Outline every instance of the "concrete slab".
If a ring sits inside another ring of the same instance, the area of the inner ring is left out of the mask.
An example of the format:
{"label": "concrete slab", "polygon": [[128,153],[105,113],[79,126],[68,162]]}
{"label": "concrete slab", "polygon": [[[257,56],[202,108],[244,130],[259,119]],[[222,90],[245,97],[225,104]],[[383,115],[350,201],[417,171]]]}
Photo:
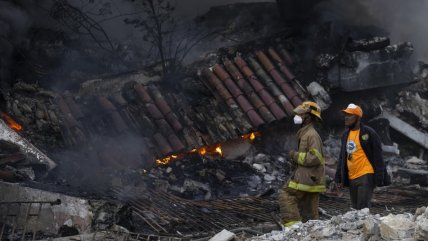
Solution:
{"label": "concrete slab", "polygon": [[[62,202],[58,205],[51,205],[47,203],[41,206],[40,217],[29,217],[27,224],[27,230],[41,230],[44,232],[56,234],[62,225],[67,225],[75,227],[81,233],[87,233],[91,231],[91,225],[94,214],[93,213],[93,207],[90,205],[88,200],[50,192],[25,187],[15,184],[0,182],[0,213],[18,214],[18,222],[17,226],[22,227],[25,225],[26,219],[26,215],[27,209],[30,214],[36,214],[40,206],[39,204],[32,204],[31,206],[27,203],[21,204],[21,206],[14,204],[6,204],[9,202],[23,202],[46,201],[52,202],[59,199]],[[0,220],[1,221],[12,225],[13,219],[4,217],[2,214],[0,217],[7,220]]]}
{"label": "concrete slab", "polygon": [[397,131],[414,141],[426,149],[428,149],[428,136],[427,134],[420,131],[406,122],[402,120],[394,115],[388,112],[383,112],[382,115],[385,118],[389,120],[391,128],[392,128]]}

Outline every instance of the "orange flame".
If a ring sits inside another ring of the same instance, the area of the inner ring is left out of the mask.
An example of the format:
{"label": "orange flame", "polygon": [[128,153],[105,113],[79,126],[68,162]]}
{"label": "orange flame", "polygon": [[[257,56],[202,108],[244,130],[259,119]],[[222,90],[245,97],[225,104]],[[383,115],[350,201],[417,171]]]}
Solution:
{"label": "orange flame", "polygon": [[208,156],[206,155],[215,156],[222,156],[222,151],[220,143],[212,146],[204,146],[196,149],[196,148],[191,150],[191,151],[184,153],[172,155],[170,155],[164,158],[156,160],[156,164],[161,165],[168,165],[171,161],[184,158],[186,156],[191,155],[197,153],[202,156]]}
{"label": "orange flame", "polygon": [[[188,152],[172,155],[170,155],[164,158],[156,160],[156,164],[161,165],[167,165],[174,160],[181,159],[187,156],[197,153],[202,156],[218,156],[222,157],[223,155],[221,144],[214,144],[216,145],[208,146],[203,146],[199,148],[195,148]],[[253,141],[262,134],[260,132],[254,132],[246,134],[245,134],[240,137],[243,139]]]}
{"label": "orange flame", "polygon": [[261,136],[261,133],[259,132],[253,132],[251,133],[245,134],[241,136],[242,138],[247,140],[254,141],[256,138],[257,137]]}
{"label": "orange flame", "polygon": [[0,112],[0,117],[5,121],[7,125],[16,131],[20,131],[24,128],[21,127],[23,126],[19,124],[8,115],[4,112]]}

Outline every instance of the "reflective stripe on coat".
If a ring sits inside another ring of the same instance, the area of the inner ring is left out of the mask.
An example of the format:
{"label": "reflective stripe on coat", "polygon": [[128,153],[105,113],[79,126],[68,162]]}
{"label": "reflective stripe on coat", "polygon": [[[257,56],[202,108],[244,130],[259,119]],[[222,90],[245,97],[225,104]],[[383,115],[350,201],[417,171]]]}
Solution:
{"label": "reflective stripe on coat", "polygon": [[292,158],[295,163],[297,163],[297,167],[290,179],[288,183],[288,187],[294,189],[307,192],[325,192],[325,163],[322,145],[322,141],[318,133],[314,128],[312,124],[310,124],[298,130],[297,135],[299,145],[298,150]]}

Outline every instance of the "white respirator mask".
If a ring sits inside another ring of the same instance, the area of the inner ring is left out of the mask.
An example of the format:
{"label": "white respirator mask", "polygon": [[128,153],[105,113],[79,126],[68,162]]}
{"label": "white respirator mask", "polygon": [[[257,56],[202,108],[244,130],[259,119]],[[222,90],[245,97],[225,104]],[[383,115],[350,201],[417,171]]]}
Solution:
{"label": "white respirator mask", "polygon": [[293,119],[294,123],[294,124],[299,125],[303,123],[303,120],[301,116],[297,115],[295,115]]}

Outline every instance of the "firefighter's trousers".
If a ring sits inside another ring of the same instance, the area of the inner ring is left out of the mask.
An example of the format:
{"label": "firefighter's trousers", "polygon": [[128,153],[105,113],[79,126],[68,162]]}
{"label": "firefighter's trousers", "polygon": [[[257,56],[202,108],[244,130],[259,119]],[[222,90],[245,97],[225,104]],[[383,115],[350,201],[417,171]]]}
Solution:
{"label": "firefighter's trousers", "polygon": [[318,207],[319,205],[319,192],[308,192],[297,190],[288,187],[285,184],[279,194],[279,199],[280,213],[282,221],[284,225],[289,226],[288,224],[292,224],[300,221],[305,222],[309,220],[319,219]]}

